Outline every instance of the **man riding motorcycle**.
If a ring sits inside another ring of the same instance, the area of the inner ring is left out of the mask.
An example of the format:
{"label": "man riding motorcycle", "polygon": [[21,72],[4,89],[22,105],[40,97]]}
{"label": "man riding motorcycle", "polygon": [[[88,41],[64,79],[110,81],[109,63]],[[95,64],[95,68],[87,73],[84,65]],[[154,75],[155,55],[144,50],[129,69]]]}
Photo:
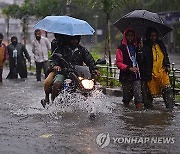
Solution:
{"label": "man riding motorcycle", "polygon": [[[89,67],[90,72],[96,74],[96,75],[100,75],[100,73],[95,65],[95,62],[92,56],[88,50],[84,47],[79,44],[80,42],[81,36],[71,36],[59,34],[61,35],[57,36],[57,47],[53,53],[57,53],[62,55],[62,56],[65,60],[73,65],[78,65],[83,66],[85,62],[85,64]],[[63,62],[58,59],[57,57],[52,55],[51,62],[51,68],[54,70],[56,74],[53,80],[52,92],[52,96],[51,97],[52,101],[56,98],[61,90],[63,81],[65,80],[65,77],[62,71],[60,70],[64,68],[64,66]],[[42,103],[43,107],[45,107],[46,103],[49,103],[47,100],[47,99],[40,103]],[[58,38],[59,36],[60,38],[59,40]]]}

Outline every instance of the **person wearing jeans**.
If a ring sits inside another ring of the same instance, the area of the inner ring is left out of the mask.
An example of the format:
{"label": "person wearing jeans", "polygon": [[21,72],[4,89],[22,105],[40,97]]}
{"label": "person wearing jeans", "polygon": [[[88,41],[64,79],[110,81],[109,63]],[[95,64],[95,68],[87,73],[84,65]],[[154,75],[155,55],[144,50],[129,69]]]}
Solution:
{"label": "person wearing jeans", "polygon": [[45,78],[48,76],[48,51],[52,50],[51,49],[51,46],[49,40],[46,38],[42,36],[41,35],[41,31],[38,29],[36,29],[34,33],[35,34],[35,38],[32,43],[32,51],[34,55],[34,58],[36,66],[36,77],[37,81],[41,81],[41,72],[42,68],[44,70]]}
{"label": "person wearing jeans", "polygon": [[45,62],[35,62],[36,66],[36,77],[37,81],[41,81],[41,70],[43,69],[45,76],[46,79],[48,75],[47,73],[48,71],[48,61],[43,61]]}

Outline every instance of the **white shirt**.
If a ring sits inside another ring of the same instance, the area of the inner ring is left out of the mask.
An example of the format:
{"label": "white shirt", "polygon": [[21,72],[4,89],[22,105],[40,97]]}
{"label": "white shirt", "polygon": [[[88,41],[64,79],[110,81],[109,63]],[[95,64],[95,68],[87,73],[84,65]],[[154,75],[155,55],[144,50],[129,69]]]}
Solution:
{"label": "white shirt", "polygon": [[38,39],[33,40],[32,45],[32,53],[34,54],[34,58],[35,62],[43,62],[48,60],[48,52],[51,48],[51,46],[50,41],[46,38],[42,36],[41,37],[40,41],[36,40]]}

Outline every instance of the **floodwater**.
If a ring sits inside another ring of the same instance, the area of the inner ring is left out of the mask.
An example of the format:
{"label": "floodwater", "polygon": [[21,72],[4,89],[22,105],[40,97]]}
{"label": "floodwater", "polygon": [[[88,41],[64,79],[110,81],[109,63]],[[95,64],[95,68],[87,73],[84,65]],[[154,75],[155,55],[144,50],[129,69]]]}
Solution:
{"label": "floodwater", "polygon": [[[4,83],[0,85],[0,107],[0,154],[106,154],[123,153],[132,154],[148,153],[159,154],[165,154],[167,153],[178,154],[180,150],[180,112],[179,107],[176,107],[172,113],[165,112],[164,105],[161,100],[155,100],[155,109],[153,110],[136,111],[132,103],[129,109],[123,107],[121,97],[113,97],[107,96],[96,90],[89,99],[85,99],[80,95],[73,95],[63,94],[52,104],[45,109],[41,106],[40,101],[43,97],[43,83],[38,83],[35,81],[35,77],[31,76],[26,80],[4,80]],[[91,112],[96,112],[96,117],[93,121],[89,117]]]}

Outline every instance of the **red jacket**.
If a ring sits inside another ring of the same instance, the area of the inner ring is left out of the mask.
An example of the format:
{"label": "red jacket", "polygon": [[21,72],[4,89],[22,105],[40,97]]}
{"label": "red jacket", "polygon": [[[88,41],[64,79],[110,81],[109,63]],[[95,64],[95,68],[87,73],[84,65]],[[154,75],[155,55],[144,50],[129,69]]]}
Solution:
{"label": "red jacket", "polygon": [[[129,68],[134,66],[133,65],[133,64],[130,58],[130,53],[128,47],[127,41],[125,35],[129,29],[125,31],[123,35],[123,39],[121,45],[117,48],[116,53],[116,66],[121,70],[120,73],[120,80],[123,81],[135,80],[140,78],[139,73],[137,77],[137,74],[130,71]],[[135,44],[134,42],[135,50],[136,50],[137,46],[136,39],[136,35],[135,37],[135,42],[134,40]],[[134,52],[136,53],[136,51]]]}

